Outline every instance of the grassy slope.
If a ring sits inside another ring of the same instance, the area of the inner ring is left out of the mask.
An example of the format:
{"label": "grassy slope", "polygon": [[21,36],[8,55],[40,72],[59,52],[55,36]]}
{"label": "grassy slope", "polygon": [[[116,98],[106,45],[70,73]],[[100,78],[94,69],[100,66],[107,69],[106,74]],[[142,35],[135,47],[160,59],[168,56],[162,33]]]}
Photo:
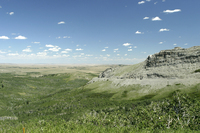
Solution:
{"label": "grassy slope", "polygon": [[[173,91],[179,89],[189,94],[189,97],[199,99],[200,95],[200,84],[189,88],[185,86],[181,85],[167,86],[159,91],[151,94],[144,95],[140,95],[136,92],[142,88],[140,85],[124,87],[113,86],[110,81],[102,82],[97,82],[93,84],[86,85],[87,80],[97,75],[80,72],[70,74],[66,74],[48,75],[43,77],[35,78],[29,75],[22,77],[16,77],[16,75],[5,73],[0,75],[0,80],[3,85],[0,90],[0,117],[7,116],[18,117],[18,120],[8,120],[0,121],[0,132],[4,132],[21,131],[22,127],[25,126],[28,132],[41,132],[42,130],[45,132],[55,132],[53,131],[62,132],[76,132],[78,131],[85,132],[89,131],[94,132],[117,132],[136,131],[137,129],[130,126],[123,126],[123,124],[130,123],[130,117],[135,115],[140,117],[140,124],[143,120],[148,122],[149,120],[145,117],[143,118],[141,114],[137,115],[135,113],[142,108],[150,112],[152,108],[150,106],[151,101],[161,101],[163,98],[171,96]],[[113,129],[113,120],[122,125]],[[98,120],[104,125],[95,125],[94,122]],[[151,129],[139,129],[145,132]],[[199,106],[194,107],[192,106],[188,109],[193,108],[198,109]],[[107,119],[104,115],[109,113]],[[157,115],[151,114],[157,119]],[[144,127],[146,126],[140,125],[138,127]],[[87,119],[87,123],[83,121]],[[162,114],[163,118],[166,115]],[[157,104],[161,106],[159,102]],[[153,127],[158,125],[152,125]],[[170,132],[169,130],[163,130]]]}

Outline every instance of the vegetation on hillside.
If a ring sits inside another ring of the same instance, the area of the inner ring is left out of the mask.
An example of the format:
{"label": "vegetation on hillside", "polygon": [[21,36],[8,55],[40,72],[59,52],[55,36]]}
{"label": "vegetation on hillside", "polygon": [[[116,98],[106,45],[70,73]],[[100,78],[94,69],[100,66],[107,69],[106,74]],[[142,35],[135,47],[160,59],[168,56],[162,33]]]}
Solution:
{"label": "vegetation on hillside", "polygon": [[[21,132],[24,126],[27,132],[32,132],[36,133],[43,132],[96,132],[145,132],[149,131],[154,132],[198,132],[200,129],[200,84],[188,88],[188,91],[175,89],[182,85],[175,86],[175,88],[169,92],[163,97],[158,97],[163,93],[159,92],[140,97],[137,99],[126,99],[129,95],[130,87],[119,93],[117,99],[113,99],[113,96],[118,92],[98,92],[92,91],[96,88],[87,88],[86,84],[88,81],[85,77],[91,77],[96,75],[86,73],[72,74],[54,74],[42,76],[37,78],[28,76],[30,73],[22,77],[9,73],[0,74],[0,80],[3,87],[0,88],[0,132]],[[13,117],[13,121],[9,119]]]}

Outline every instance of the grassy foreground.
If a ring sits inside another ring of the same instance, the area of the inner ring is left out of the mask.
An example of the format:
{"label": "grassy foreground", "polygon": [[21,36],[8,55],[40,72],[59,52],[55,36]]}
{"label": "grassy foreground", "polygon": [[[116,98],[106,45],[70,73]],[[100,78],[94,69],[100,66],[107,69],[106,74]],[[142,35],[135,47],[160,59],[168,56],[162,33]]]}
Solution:
{"label": "grassy foreground", "polygon": [[97,75],[86,73],[78,73],[64,74],[51,74],[39,77],[31,77],[29,72],[28,74],[22,76],[10,73],[4,73],[0,75],[0,132],[5,133],[17,133],[22,132],[22,128],[25,127],[26,133],[49,132],[97,132],[154,132],[199,132],[200,128],[200,84],[189,87],[183,91],[180,89],[181,85],[175,85],[164,97],[159,96],[162,92],[151,94],[133,99],[126,99],[129,95],[129,91],[121,91],[124,93],[110,92],[96,92],[94,88],[88,88],[86,84],[89,79]]}

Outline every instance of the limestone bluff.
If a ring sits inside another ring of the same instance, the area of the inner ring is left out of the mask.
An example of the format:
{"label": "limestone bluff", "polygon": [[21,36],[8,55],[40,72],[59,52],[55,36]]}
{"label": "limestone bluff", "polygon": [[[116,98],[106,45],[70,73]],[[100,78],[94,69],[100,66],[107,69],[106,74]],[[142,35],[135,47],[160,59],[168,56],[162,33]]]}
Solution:
{"label": "limestone bluff", "polygon": [[[198,73],[193,73],[195,70],[200,69],[200,46],[196,46],[189,48],[185,49],[180,47],[176,47],[173,49],[167,50],[163,50],[153,55],[148,56],[146,60],[143,62],[136,65],[133,65],[134,69],[125,71],[125,66],[120,66],[106,69],[106,70],[99,74],[99,78],[107,78],[128,79],[138,79],[140,80],[145,79],[166,78],[178,78],[182,79],[187,78],[200,78],[200,74]],[[118,71],[124,71],[120,73],[122,74],[116,74],[120,72]]]}

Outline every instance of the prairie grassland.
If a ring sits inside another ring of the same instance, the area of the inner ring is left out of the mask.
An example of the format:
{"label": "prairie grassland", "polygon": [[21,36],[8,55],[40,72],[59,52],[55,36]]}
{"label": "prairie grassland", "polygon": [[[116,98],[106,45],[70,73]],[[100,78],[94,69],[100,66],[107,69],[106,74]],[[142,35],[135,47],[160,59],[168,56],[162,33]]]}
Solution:
{"label": "prairie grassland", "polygon": [[[42,68],[46,66],[37,67],[33,66],[17,66],[15,69],[13,66],[7,69],[2,65],[0,69],[2,70],[6,69],[7,72],[0,73],[0,132],[4,133],[11,132],[22,132],[22,128],[25,127],[26,131],[30,133],[45,132],[128,132],[198,132],[200,129],[200,116],[199,112],[200,108],[200,84],[188,87],[180,84],[168,86],[157,91],[146,94],[139,93],[141,89],[144,89],[144,86],[139,85],[127,86],[126,87],[114,85],[110,81],[100,82],[96,82],[92,84],[86,84],[91,79],[97,76],[100,71],[109,66],[89,66],[89,68],[81,66],[67,66],[70,68],[49,66],[46,68]],[[145,88],[148,89],[149,85]]]}

